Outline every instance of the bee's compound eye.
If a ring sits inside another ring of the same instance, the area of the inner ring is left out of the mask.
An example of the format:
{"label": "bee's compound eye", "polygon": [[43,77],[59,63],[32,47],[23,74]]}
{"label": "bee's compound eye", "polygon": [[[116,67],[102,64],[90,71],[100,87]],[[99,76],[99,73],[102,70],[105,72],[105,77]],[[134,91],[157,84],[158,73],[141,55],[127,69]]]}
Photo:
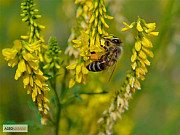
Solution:
{"label": "bee's compound eye", "polygon": [[119,44],[121,42],[117,39],[112,40],[113,42]]}

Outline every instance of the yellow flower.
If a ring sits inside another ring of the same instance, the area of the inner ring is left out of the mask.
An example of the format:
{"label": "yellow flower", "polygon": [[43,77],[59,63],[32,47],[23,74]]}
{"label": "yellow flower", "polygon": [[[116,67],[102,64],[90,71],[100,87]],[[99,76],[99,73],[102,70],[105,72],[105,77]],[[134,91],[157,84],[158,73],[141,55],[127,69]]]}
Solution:
{"label": "yellow flower", "polygon": [[134,62],[135,61],[137,57],[137,54],[138,53],[134,52],[131,58],[131,62]]}
{"label": "yellow flower", "polygon": [[152,43],[147,37],[143,37],[142,40],[142,45],[145,47],[150,48],[154,47],[152,45]]}
{"label": "yellow flower", "polygon": [[140,51],[141,47],[141,41],[139,40],[135,42],[135,47],[136,51]]}
{"label": "yellow flower", "polygon": [[122,23],[127,27],[121,29],[122,33],[124,31],[130,30],[129,29],[133,28],[133,23],[129,25],[125,22]]}
{"label": "yellow flower", "polygon": [[141,25],[139,20],[137,23],[137,27],[136,27],[139,32],[142,32],[143,30],[143,29]]}
{"label": "yellow flower", "polygon": [[80,39],[81,40],[73,40],[74,44],[75,43],[74,47],[77,48],[81,49],[80,50],[80,56],[81,56],[85,59],[83,60],[88,60],[91,54],[89,48],[89,35],[86,33],[82,31],[81,30],[81,35],[82,35]]}
{"label": "yellow flower", "polygon": [[7,48],[2,50],[2,54],[5,58],[6,61],[9,61],[10,59],[14,59],[18,52],[16,49]]}
{"label": "yellow flower", "polygon": [[72,78],[69,82],[69,88],[72,88],[75,84],[75,80],[73,79]]}

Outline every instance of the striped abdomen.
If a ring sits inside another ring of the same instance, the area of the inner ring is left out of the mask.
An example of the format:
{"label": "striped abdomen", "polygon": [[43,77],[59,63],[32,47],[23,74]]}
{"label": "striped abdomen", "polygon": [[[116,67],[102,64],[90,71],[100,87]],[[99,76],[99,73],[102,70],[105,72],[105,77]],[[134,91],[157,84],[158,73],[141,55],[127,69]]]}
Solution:
{"label": "striped abdomen", "polygon": [[94,72],[98,72],[104,70],[106,66],[106,61],[99,60],[97,61],[92,62],[87,66],[85,67],[90,71]]}

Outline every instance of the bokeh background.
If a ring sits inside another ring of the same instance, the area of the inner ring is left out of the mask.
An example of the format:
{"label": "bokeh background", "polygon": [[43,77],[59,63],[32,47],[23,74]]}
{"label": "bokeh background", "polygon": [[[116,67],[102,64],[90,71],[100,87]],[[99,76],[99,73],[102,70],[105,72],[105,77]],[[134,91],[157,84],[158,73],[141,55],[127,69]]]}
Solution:
{"label": "bokeh background", "polygon": [[[82,94],[78,97],[73,99],[63,106],[62,116],[60,124],[60,131],[61,135],[87,135],[93,133],[97,127],[97,120],[102,116],[102,112],[108,107],[114,93],[120,86],[123,81],[125,74],[130,68],[130,62],[131,50],[133,43],[133,35],[132,31],[123,33],[119,31],[123,27],[122,22],[123,21],[131,22],[136,20],[138,15],[139,16],[149,22],[157,22],[157,31],[160,31],[159,36],[153,39],[155,55],[145,81],[142,82],[142,91],[137,91],[130,102],[129,110],[123,114],[122,119],[117,122],[114,128],[114,135],[180,135],[179,126],[180,128],[180,24],[180,0],[106,0],[108,11],[115,19],[107,23],[111,26],[108,32],[114,34],[122,39],[124,43],[124,52],[122,58],[118,63],[113,77],[108,84],[107,81],[108,74],[94,74],[87,85],[83,86],[79,85],[72,89],[73,92],[96,92],[104,90],[108,90],[109,94],[95,95],[88,95]],[[22,79],[15,81],[14,79],[15,69],[8,67],[0,52],[0,55],[0,134],[6,135],[11,133],[2,133],[2,123],[25,123],[29,124],[29,130],[28,135],[35,135],[40,134],[44,135],[53,134],[54,130],[51,126],[42,127],[40,124],[40,118],[36,113],[36,109],[33,107],[30,96],[26,94],[26,90],[23,88]],[[67,41],[69,37],[71,28],[76,26],[76,22],[75,17],[76,7],[73,0],[35,0],[40,13],[44,16],[38,21],[47,27],[42,33],[44,35],[46,44],[50,36],[56,36],[60,46],[64,53],[67,46]],[[0,51],[4,48],[11,47],[14,40],[19,39],[20,35],[26,34],[27,29],[26,24],[21,21],[20,12],[21,14],[20,4],[21,0],[0,0]],[[50,92],[50,98],[53,103],[53,93]],[[54,105],[50,106],[52,111],[54,110]],[[69,56],[62,55],[62,59],[63,59]],[[105,83],[99,83],[101,79]]]}

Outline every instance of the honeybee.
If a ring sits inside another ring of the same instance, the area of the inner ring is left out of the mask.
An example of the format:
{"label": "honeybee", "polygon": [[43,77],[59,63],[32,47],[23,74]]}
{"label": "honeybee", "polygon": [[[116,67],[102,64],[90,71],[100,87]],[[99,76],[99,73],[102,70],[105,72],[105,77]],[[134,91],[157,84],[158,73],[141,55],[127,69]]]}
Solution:
{"label": "honeybee", "polygon": [[122,42],[119,38],[112,36],[112,38],[110,38],[104,37],[105,42],[105,46],[101,45],[101,47],[103,47],[105,49],[106,53],[99,58],[99,59],[92,62],[87,65],[86,67],[89,71],[96,72],[97,72],[107,69],[107,68],[112,66],[116,64],[118,59],[120,59],[122,52],[122,48],[121,46]]}

